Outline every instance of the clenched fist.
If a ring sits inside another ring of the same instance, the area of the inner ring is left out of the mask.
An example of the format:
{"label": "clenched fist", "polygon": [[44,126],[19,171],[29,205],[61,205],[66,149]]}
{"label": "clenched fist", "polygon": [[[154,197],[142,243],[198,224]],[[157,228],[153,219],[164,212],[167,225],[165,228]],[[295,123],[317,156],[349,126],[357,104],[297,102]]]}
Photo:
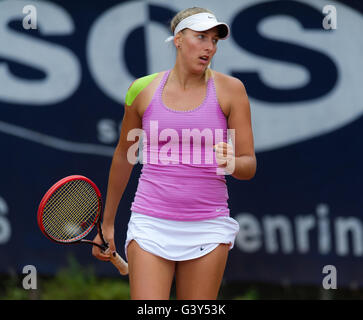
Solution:
{"label": "clenched fist", "polygon": [[235,166],[235,162],[234,151],[233,146],[224,142],[220,142],[213,147],[215,154],[217,163],[219,168],[223,169],[224,170],[219,170],[220,174],[232,174],[234,170]]}

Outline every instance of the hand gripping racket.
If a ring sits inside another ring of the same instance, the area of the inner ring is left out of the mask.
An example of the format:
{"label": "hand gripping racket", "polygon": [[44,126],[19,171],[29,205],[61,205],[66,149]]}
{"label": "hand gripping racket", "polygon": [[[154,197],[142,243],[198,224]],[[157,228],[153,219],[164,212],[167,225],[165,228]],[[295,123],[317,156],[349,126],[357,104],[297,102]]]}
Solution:
{"label": "hand gripping racket", "polygon": [[[97,186],[88,178],[78,175],[73,175],[64,178],[57,182],[46,192],[41,201],[38,209],[37,218],[39,227],[45,236],[51,240],[62,244],[87,243],[98,247],[107,253],[108,245],[103,236],[101,226],[102,210],[102,201],[101,194]],[[110,260],[123,276],[128,274],[128,265],[116,252]],[[84,239],[92,230],[97,223],[98,232],[103,243],[102,245],[96,243],[92,241]]]}

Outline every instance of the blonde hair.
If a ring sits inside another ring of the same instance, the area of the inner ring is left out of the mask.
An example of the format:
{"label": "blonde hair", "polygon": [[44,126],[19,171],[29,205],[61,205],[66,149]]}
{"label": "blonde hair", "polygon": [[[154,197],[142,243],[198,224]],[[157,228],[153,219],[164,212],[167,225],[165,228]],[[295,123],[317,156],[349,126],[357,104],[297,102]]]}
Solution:
{"label": "blonde hair", "polygon": [[209,13],[215,15],[209,10],[204,8],[196,7],[191,7],[193,8],[188,8],[181,11],[176,14],[171,21],[170,26],[172,34],[174,34],[174,31],[177,25],[184,19],[192,15],[200,13],[205,13],[203,12]]}

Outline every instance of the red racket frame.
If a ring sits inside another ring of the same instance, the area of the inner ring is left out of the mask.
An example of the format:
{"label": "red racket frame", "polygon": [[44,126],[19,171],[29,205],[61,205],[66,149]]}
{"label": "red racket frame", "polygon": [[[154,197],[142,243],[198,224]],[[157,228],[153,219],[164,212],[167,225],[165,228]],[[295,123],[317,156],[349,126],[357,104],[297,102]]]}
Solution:
{"label": "red racket frame", "polygon": [[[54,242],[64,244],[70,244],[82,242],[91,244],[95,245],[99,247],[103,250],[107,250],[107,245],[103,237],[101,229],[100,222],[102,217],[103,207],[102,202],[101,193],[95,183],[88,178],[80,175],[72,175],[64,178],[60,180],[51,187],[45,194],[42,199],[38,208],[37,217],[38,226],[44,235],[49,239]],[[54,193],[65,184],[75,180],[84,180],[92,186],[95,191],[98,198],[99,207],[98,208],[98,214],[92,224],[81,234],[75,238],[71,240],[61,240],[54,238],[48,234],[45,230],[42,220],[43,212],[45,206],[47,202]],[[92,241],[83,239],[85,237],[90,233],[97,223],[98,231],[102,240],[105,245],[100,245]]]}

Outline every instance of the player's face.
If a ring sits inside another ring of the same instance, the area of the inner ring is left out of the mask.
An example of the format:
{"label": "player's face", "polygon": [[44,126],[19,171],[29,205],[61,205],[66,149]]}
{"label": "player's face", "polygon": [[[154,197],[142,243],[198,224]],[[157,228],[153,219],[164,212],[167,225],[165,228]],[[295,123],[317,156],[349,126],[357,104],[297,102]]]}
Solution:
{"label": "player's face", "polygon": [[217,27],[204,31],[199,32],[188,29],[184,30],[182,37],[181,48],[180,52],[182,55],[183,59],[190,67],[192,69],[196,71],[204,71],[208,66],[217,50],[217,43],[219,38],[218,33]]}

